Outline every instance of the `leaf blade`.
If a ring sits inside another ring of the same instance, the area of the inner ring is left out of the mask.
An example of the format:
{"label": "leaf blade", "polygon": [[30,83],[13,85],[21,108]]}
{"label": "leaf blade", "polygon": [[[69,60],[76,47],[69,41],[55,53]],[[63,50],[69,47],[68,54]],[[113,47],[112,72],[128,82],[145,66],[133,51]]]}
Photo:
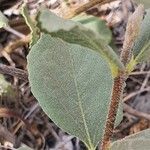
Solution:
{"label": "leaf blade", "polygon": [[[29,54],[28,58],[28,62],[29,80],[31,85],[31,89],[35,97],[36,97],[43,109],[54,122],[63,129],[68,132],[78,137],[85,142],[87,146],[91,148],[95,148],[102,135],[104,125],[107,114],[107,106],[108,106],[111,94],[112,82],[111,74],[108,66],[104,59],[99,56],[99,54],[89,49],[80,46],[75,44],[70,44],[63,41],[57,38],[53,38],[49,35],[43,35],[36,45],[32,48]],[[103,112],[102,114],[99,112]]]}
{"label": "leaf blade", "polygon": [[147,130],[141,131],[138,133],[128,136],[121,140],[119,140],[113,143],[112,144],[110,148],[110,150],[121,150],[119,149],[123,150],[130,149],[135,150],[139,150],[143,149],[145,150],[149,150],[150,146],[149,144],[150,142],[149,137],[150,139],[150,129],[145,129]]}
{"label": "leaf blade", "polygon": [[150,10],[149,8],[146,12],[148,13],[145,16],[141,26],[141,30],[133,48],[133,52],[135,59],[136,62],[139,63],[143,61],[149,60],[150,48],[149,44],[150,42]]}
{"label": "leaf blade", "polygon": [[[43,32],[50,33],[52,36],[61,38],[62,39],[70,43],[78,44],[82,46],[87,47],[93,50],[97,51],[107,59],[109,64],[113,71],[113,69],[115,65],[117,69],[124,70],[124,65],[123,65],[118,57],[111,47],[104,42],[99,36],[89,29],[86,28],[81,25],[80,23],[71,21],[72,20],[67,20],[63,19],[52,13],[49,10],[45,9],[39,13],[39,14],[37,18],[39,27]],[[114,69],[115,71],[117,70],[115,69]]]}

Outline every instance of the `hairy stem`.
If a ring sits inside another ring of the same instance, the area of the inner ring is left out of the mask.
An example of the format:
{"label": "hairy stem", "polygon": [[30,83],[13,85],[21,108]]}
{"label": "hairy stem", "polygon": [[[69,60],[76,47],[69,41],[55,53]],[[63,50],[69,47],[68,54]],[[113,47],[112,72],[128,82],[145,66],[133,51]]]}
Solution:
{"label": "hairy stem", "polygon": [[108,114],[106,123],[105,127],[104,134],[101,146],[100,147],[101,150],[107,150],[108,146],[109,148],[110,140],[111,136],[112,136],[115,123],[116,116],[119,104],[120,98],[121,98],[124,86],[125,76],[124,78],[124,73],[120,73],[120,75],[114,79],[114,84],[113,88],[111,101],[109,107],[110,108]]}
{"label": "hairy stem", "polygon": [[[100,150],[107,150],[110,144],[110,140],[112,136],[116,118],[117,111],[124,87],[124,83],[127,77],[127,75],[126,70],[122,71],[119,70],[119,72],[118,76],[114,79],[114,83],[113,87],[112,96],[110,104],[107,118],[105,127],[104,134],[101,145],[99,149]],[[142,20],[144,12],[144,10],[143,5],[139,5],[133,14],[129,17],[126,29],[125,38],[123,45],[123,48],[120,57],[121,62],[125,65],[125,68],[131,59],[132,53],[132,48],[135,41],[137,37],[140,30],[140,27]]]}

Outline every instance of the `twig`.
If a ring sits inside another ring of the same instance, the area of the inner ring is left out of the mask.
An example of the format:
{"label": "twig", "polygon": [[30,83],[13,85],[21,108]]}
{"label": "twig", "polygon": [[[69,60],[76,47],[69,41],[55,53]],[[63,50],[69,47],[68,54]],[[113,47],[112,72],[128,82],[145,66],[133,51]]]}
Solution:
{"label": "twig", "polygon": [[131,93],[125,97],[123,98],[123,102],[127,101],[133,97],[145,91],[150,91],[150,87],[146,87],[148,88],[145,88],[141,90],[136,91]]}
{"label": "twig", "polygon": [[150,71],[138,71],[140,72],[137,71],[135,72],[131,72],[130,75],[141,75],[150,74]]}
{"label": "twig", "polygon": [[[124,87],[124,83],[127,77],[126,70],[122,71],[122,73],[119,69],[119,73],[118,75],[114,80],[113,90],[112,95],[111,101],[109,107],[108,115],[106,120],[105,131],[104,129],[104,134],[101,145],[99,148],[99,150],[107,150],[110,144],[110,140],[112,136],[114,128],[116,116],[120,100],[122,96],[122,94]],[[133,44],[137,36],[137,34],[139,31],[140,27],[139,27],[142,20],[142,14],[138,14],[143,12],[144,14],[144,9],[142,5],[139,5],[133,14],[131,15],[127,24],[125,36],[125,40],[123,44],[123,48],[120,57],[121,61],[124,65],[126,68],[127,63],[130,61],[132,52],[131,51]]]}
{"label": "twig", "polygon": [[100,5],[107,3],[112,2],[117,0],[92,0],[87,3],[83,5],[69,13],[65,16],[64,17],[64,18],[68,19],[73,17],[83,12],[88,10],[90,8],[98,4],[102,4]]}
{"label": "twig", "polygon": [[14,146],[15,144],[16,137],[3,126],[0,124],[0,138],[6,140],[4,141],[8,141],[11,142]]}
{"label": "twig", "polygon": [[26,71],[19,69],[9,66],[1,64],[0,65],[0,73],[4,74],[8,74],[9,75],[18,77],[20,79],[27,81],[28,79],[28,73]]}
{"label": "twig", "polygon": [[25,45],[29,43],[31,39],[30,40],[30,36],[26,36],[26,37],[13,42],[8,44],[2,51],[7,51],[5,52],[10,53],[17,48],[21,46]]}
{"label": "twig", "polygon": [[124,111],[125,111],[134,116],[146,119],[150,121],[150,115],[136,110],[131,107],[128,105],[124,103],[123,106]]}
{"label": "twig", "polygon": [[143,90],[145,87],[150,77],[150,73],[148,73],[145,78],[141,87],[140,90]]}
{"label": "twig", "polygon": [[25,38],[26,36],[23,34],[17,31],[10,27],[4,27],[5,30],[11,33],[12,33],[17,36],[21,38]]}

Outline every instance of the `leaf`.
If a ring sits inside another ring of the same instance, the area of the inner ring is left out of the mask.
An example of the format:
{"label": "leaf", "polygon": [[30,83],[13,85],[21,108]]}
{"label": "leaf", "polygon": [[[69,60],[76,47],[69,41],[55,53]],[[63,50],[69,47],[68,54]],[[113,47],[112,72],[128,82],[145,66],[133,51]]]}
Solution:
{"label": "leaf", "polygon": [[121,140],[119,140],[113,143],[112,144],[109,150],[143,150],[141,149],[145,150],[149,150],[150,148],[150,129],[148,129],[143,131],[142,131],[138,133],[128,136]]}
{"label": "leaf", "polygon": [[12,91],[10,90],[11,88],[11,84],[7,82],[2,74],[0,74],[0,96],[1,96],[9,91]]}
{"label": "leaf", "polygon": [[144,4],[145,9],[146,8],[150,8],[150,1],[148,0],[136,0],[134,1],[140,4]]}
{"label": "leaf", "polygon": [[79,22],[87,28],[90,29],[96,33],[94,34],[98,34],[102,40],[104,40],[108,45],[111,42],[112,34],[110,29],[106,26],[106,22],[105,21],[100,19],[100,18],[88,15],[84,16],[86,15],[82,16],[81,15],[77,16],[71,19],[74,21],[78,21]]}
{"label": "leaf", "polygon": [[8,20],[2,12],[0,10],[0,28],[8,26]]}
{"label": "leaf", "polygon": [[15,150],[33,150],[31,148],[25,145],[23,145],[23,146]]}
{"label": "leaf", "polygon": [[32,47],[38,40],[40,36],[39,34],[39,30],[37,26],[36,25],[36,21],[33,21],[28,13],[28,10],[26,4],[24,3],[21,8],[21,13],[24,18],[26,22],[26,23],[30,29],[31,33],[31,38],[30,47]]}
{"label": "leaf", "polygon": [[141,30],[137,39],[133,48],[133,52],[135,57],[135,61],[138,63],[144,61],[146,61],[150,59],[150,10],[149,8],[146,12],[146,14],[143,21],[141,26]]}
{"label": "leaf", "polygon": [[37,44],[33,46],[27,58],[28,62],[28,66],[29,78],[30,83],[32,92],[39,102],[40,105],[46,114],[61,128],[67,132],[80,138],[86,144],[89,149],[93,150],[97,145],[100,139],[102,138],[104,126],[107,114],[107,107],[109,103],[111,95],[112,85],[113,84],[111,74],[109,67],[104,59],[96,52],[88,48],[79,45],[73,44],[68,43],[58,38],[54,38],[47,34],[43,34]]}
{"label": "leaf", "polygon": [[123,118],[123,103],[121,102],[120,101],[119,105],[116,118],[115,123],[115,127],[117,127],[119,125]]}
{"label": "leaf", "polygon": [[[46,9],[43,10],[42,9],[37,18],[38,25],[40,29],[44,32],[47,32],[51,34],[52,36],[61,38],[62,39],[70,43],[78,44],[91,49],[97,51],[106,58],[111,67],[112,71],[113,69],[114,68],[118,68],[123,71],[124,67],[120,60],[116,54],[112,49],[112,48],[107,45],[99,36],[89,29],[86,28],[79,23],[78,22],[74,22],[70,20],[66,20],[59,17],[54,14],[48,10]],[[117,74],[116,71],[116,69],[115,70],[115,74]]]}

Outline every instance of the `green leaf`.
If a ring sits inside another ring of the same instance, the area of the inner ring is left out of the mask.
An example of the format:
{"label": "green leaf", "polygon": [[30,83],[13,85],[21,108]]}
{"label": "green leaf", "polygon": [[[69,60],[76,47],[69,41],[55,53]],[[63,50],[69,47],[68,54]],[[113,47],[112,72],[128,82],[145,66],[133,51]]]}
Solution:
{"label": "green leaf", "polygon": [[25,145],[15,150],[34,150],[29,147]]}
{"label": "green leaf", "polygon": [[112,144],[109,150],[143,150],[141,149],[145,150],[149,150],[150,148],[150,129],[149,129],[142,131],[136,134],[135,134],[128,136],[121,140],[119,140],[113,143]]}
{"label": "green leaf", "polygon": [[21,13],[24,18],[26,22],[26,23],[30,29],[31,33],[31,38],[30,47],[32,47],[38,40],[40,36],[39,30],[36,24],[36,21],[35,20],[33,21],[30,16],[26,5],[25,2],[22,6],[21,11]]}
{"label": "green leaf", "polygon": [[58,38],[54,38],[47,34],[44,34],[36,44],[32,48],[27,58],[28,62],[28,66],[29,78],[30,83],[32,92],[39,102],[39,103],[42,108],[51,119],[61,128],[67,132],[80,138],[86,144],[88,148],[92,150],[95,148],[102,137],[103,133],[104,126],[107,114],[107,108],[110,100],[113,81],[112,80],[111,73],[106,61],[96,52],[88,48],[79,45],[73,44],[68,43]]}
{"label": "green leaf", "polygon": [[150,0],[136,0],[134,1],[140,4],[144,4],[145,9],[146,8],[150,8]]}
{"label": "green leaf", "polygon": [[143,21],[141,26],[141,30],[137,39],[133,48],[133,52],[135,59],[136,62],[138,63],[144,61],[146,61],[150,59],[150,10],[149,8],[146,12],[146,14]]}
{"label": "green leaf", "polygon": [[98,34],[102,40],[104,40],[108,45],[111,42],[112,34],[110,29],[106,26],[106,22],[105,21],[100,19],[100,18],[88,15],[84,16],[86,15],[82,16],[84,15],[81,15],[77,16],[71,19],[74,21],[78,21],[79,22],[87,28],[88,28],[95,32],[95,34]]}
{"label": "green leaf", "polygon": [[97,51],[106,58],[111,67],[112,71],[112,73],[115,69],[115,74],[117,74],[118,68],[123,71],[124,67],[120,60],[116,54],[112,49],[112,48],[107,45],[100,37],[91,30],[87,28],[86,28],[81,24],[77,22],[74,22],[70,20],[66,20],[59,17],[54,14],[48,10],[46,9],[45,9],[40,12],[37,19],[39,28],[44,32],[47,32],[51,34],[52,36],[61,38],[62,39],[67,42],[76,44],[81,45],[85,47],[87,47],[93,50]]}
{"label": "green leaf", "polygon": [[115,127],[119,125],[123,118],[123,103],[121,102],[120,101],[119,105],[116,118],[115,123]]}
{"label": "green leaf", "polygon": [[8,19],[4,16],[2,12],[0,10],[0,28],[8,26]]}
{"label": "green leaf", "polygon": [[6,93],[8,92],[11,87],[11,84],[5,80],[4,76],[1,74],[0,75],[0,96],[1,96]]}

